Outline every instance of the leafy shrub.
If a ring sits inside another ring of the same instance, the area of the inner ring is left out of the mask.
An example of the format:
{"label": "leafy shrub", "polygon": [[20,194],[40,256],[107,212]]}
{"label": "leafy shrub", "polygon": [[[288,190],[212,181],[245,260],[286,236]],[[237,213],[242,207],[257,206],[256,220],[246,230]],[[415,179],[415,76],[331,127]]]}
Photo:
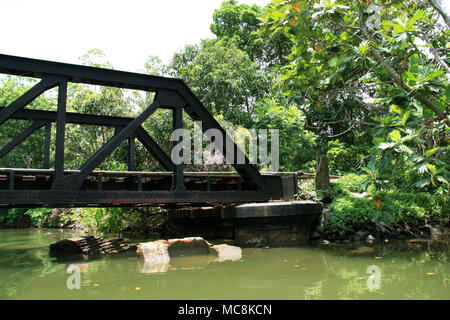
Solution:
{"label": "leafy shrub", "polygon": [[305,163],[304,162],[300,168],[300,171],[308,173],[315,173],[316,171],[317,163],[316,165],[316,160],[312,160],[310,161]]}
{"label": "leafy shrub", "polygon": [[356,193],[362,191],[361,186],[366,180],[368,176],[351,173],[346,175],[338,180],[331,182],[329,189],[325,190],[317,190],[314,199],[318,201],[330,202],[331,200],[344,195],[348,195],[352,192]]}
{"label": "leafy shrub", "polygon": [[47,208],[36,208],[34,209],[30,209],[24,213],[28,215],[31,217],[32,225],[36,227],[57,227],[57,224],[49,219],[52,213],[51,209]]}
{"label": "leafy shrub", "polygon": [[392,190],[385,193],[385,195],[382,200],[381,210],[388,212],[396,218],[396,222],[421,223],[426,218],[431,221],[437,222],[448,223],[449,215],[449,205],[448,200],[444,197],[423,192],[418,192],[414,193],[410,192],[399,192],[396,190]]}
{"label": "leafy shrub", "polygon": [[0,224],[2,224],[6,226],[13,226],[18,224],[21,219],[28,209],[24,208],[13,208],[11,209],[2,209],[0,212]]}
{"label": "leafy shrub", "polygon": [[69,217],[65,217],[72,221],[75,226],[79,227],[83,227],[90,231],[95,231],[112,233],[116,233],[121,231],[125,229],[124,211],[128,209],[122,208],[76,208],[73,212]]}
{"label": "leafy shrub", "polygon": [[356,192],[361,192],[361,185],[368,179],[367,175],[360,175],[353,173],[351,173],[346,175],[338,180],[332,183],[333,186],[345,191],[358,193]]}
{"label": "leafy shrub", "polygon": [[366,198],[357,198],[351,195],[343,195],[334,199],[329,208],[330,212],[332,213],[329,220],[327,223],[331,231],[337,232],[342,236],[352,230],[352,227],[355,222],[358,223],[370,224],[373,218],[377,217],[377,212],[375,204],[370,200]]}
{"label": "leafy shrub", "polygon": [[356,168],[360,164],[361,164],[364,158],[364,154],[367,153],[367,147],[360,145],[350,145],[339,141],[339,140],[335,140],[329,142],[327,154],[329,161],[329,169],[331,174],[336,174],[340,175],[349,172],[354,172]]}
{"label": "leafy shrub", "polygon": [[110,233],[118,233],[127,230],[138,234],[151,232],[160,233],[165,233],[169,232],[168,227],[166,211],[160,208],[122,208],[77,208],[67,215],[62,219],[69,220],[77,227],[82,227],[90,231]]}
{"label": "leafy shrub", "polygon": [[[374,223],[381,223],[391,226],[401,225],[407,223],[413,226],[425,225],[426,221],[448,226],[450,213],[448,198],[427,193],[412,193],[400,192],[396,189],[382,193],[372,193],[372,197],[357,198],[349,194],[345,194],[335,197],[329,208],[331,215],[327,224],[330,230],[343,235],[352,231],[356,224],[361,228],[370,229]],[[380,200],[378,209],[374,199]]]}

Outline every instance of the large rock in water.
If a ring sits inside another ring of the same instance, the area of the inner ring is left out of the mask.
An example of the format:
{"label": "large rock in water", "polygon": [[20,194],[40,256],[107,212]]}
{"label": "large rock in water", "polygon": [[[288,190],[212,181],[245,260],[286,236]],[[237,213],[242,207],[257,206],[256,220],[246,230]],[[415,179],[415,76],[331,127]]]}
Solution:
{"label": "large rock in water", "polygon": [[173,257],[177,256],[194,255],[210,254],[210,249],[212,245],[201,237],[187,237],[189,238],[177,239],[173,239],[165,241],[163,240],[159,240],[168,245],[168,252],[169,256]]}
{"label": "large rock in water", "polygon": [[160,273],[167,272],[170,259],[168,251],[168,244],[163,241],[153,241],[155,242],[142,243],[137,246],[137,251],[140,256],[144,257],[145,261],[143,266],[141,268],[141,273]]}
{"label": "large rock in water", "polygon": [[137,253],[144,258],[144,265],[140,267],[143,273],[150,273],[167,272],[169,264],[171,258],[175,258],[184,256],[203,255],[208,255],[216,257],[216,261],[222,262],[227,260],[236,261],[242,257],[242,252],[241,248],[225,244],[217,245],[212,245],[207,241],[200,237],[189,237],[189,238],[165,240],[160,240],[144,243],[137,244]]}
{"label": "large rock in water", "polygon": [[235,261],[239,260],[242,256],[242,251],[240,247],[232,246],[226,244],[223,244],[219,245],[215,245],[211,247],[211,250],[216,253],[218,257],[217,261],[221,261],[220,262],[229,260],[231,261]]}
{"label": "large rock in water", "polygon": [[71,255],[84,254],[88,255],[105,254],[117,253],[127,251],[132,249],[123,239],[119,238],[109,239],[104,239],[99,237],[90,236],[86,237],[70,238],[62,240],[50,245],[50,256],[55,257]]}

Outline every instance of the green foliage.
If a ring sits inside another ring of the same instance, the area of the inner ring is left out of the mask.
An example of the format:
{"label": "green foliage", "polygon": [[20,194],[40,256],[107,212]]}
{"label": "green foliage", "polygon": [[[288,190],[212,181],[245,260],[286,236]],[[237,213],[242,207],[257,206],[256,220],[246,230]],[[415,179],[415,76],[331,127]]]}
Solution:
{"label": "green foliage", "polygon": [[305,162],[300,165],[299,171],[301,171],[307,173],[315,173],[317,165],[316,160],[311,160],[306,162]]}
{"label": "green foliage", "polygon": [[12,226],[17,225],[22,216],[26,213],[27,209],[21,208],[13,208],[11,209],[0,209],[0,224],[3,225],[8,226]]}
{"label": "green foliage", "polygon": [[359,222],[368,225],[377,215],[376,207],[372,201],[364,198],[360,199],[350,195],[344,195],[334,199],[329,208],[332,217],[326,222],[330,230],[339,233],[340,235],[344,235],[352,230],[353,224],[355,222]]}
{"label": "green foliage", "polygon": [[126,226],[124,213],[126,212],[127,208],[80,208],[75,210],[70,216],[70,220],[77,226],[82,226],[89,231],[96,231],[110,233],[117,233],[125,229]]}
{"label": "green foliage", "polygon": [[404,109],[396,105],[391,105],[392,114],[387,115],[377,120],[378,124],[373,133],[373,142],[375,146],[371,148],[372,158],[368,165],[362,169],[371,176],[370,182],[378,189],[394,187],[411,190],[434,191],[443,194],[448,192],[449,180],[448,146],[445,135],[447,130],[442,124],[431,128],[421,125],[422,120],[421,115],[422,110],[416,103],[412,103],[416,108],[408,107]]}
{"label": "green foliage", "polygon": [[361,187],[367,179],[367,176],[358,174],[351,173],[346,175],[334,182],[331,182],[333,186],[345,191],[356,193],[361,192]]}
{"label": "green foliage", "polygon": [[314,157],[315,154],[314,147],[315,140],[313,135],[304,129],[304,117],[302,112],[294,105],[285,106],[275,99],[264,99],[256,103],[255,112],[255,127],[258,129],[279,129],[279,145],[280,171],[298,171],[298,165],[305,162]]}
{"label": "green foliage", "polygon": [[57,222],[49,219],[51,215],[51,209],[47,208],[34,208],[36,209],[31,209],[27,210],[25,214],[29,215],[31,217],[32,225],[36,227],[50,227],[48,228],[58,227],[58,226]]}
{"label": "green foliage", "polygon": [[[189,56],[193,59],[185,62],[186,55],[182,53],[176,54],[171,64],[174,71],[174,76],[182,78],[191,89],[199,98],[208,110],[215,115],[223,114],[226,120],[234,124],[250,128],[253,123],[250,115],[254,113],[254,101],[261,99],[271,90],[271,78],[260,70],[258,65],[252,62],[248,55],[233,45],[227,46],[221,42],[204,41],[194,54]],[[191,50],[190,46],[185,50]]]}
{"label": "green foliage", "polygon": [[89,231],[94,231],[108,233],[118,233],[124,231],[130,231],[137,234],[150,233],[154,233],[165,234],[170,232],[167,217],[167,212],[160,208],[79,208],[67,213],[64,219],[69,220],[77,227],[82,227]]}
{"label": "green foliage", "polygon": [[[36,131],[20,144],[10,153],[0,159],[0,167],[7,168],[21,167],[22,168],[42,168],[43,164],[44,153],[42,147],[44,143],[44,130],[43,128]],[[8,76],[0,79],[0,106],[6,107],[37,83],[36,79]],[[33,122],[25,120],[16,120],[12,119],[4,123],[0,128],[0,149],[13,139],[21,132],[30,126]],[[51,110],[56,105],[55,98],[50,90],[46,95],[41,95],[26,108],[33,109]]]}
{"label": "green foliage", "polygon": [[331,174],[338,175],[342,175],[349,172],[354,172],[365,162],[365,158],[367,154],[368,147],[364,145],[355,145],[342,142],[338,140],[333,140],[328,143],[328,147],[327,156],[329,160],[329,169]]}
{"label": "green foliage", "polygon": [[336,180],[332,181],[329,188],[325,190],[314,190],[314,179],[306,180],[300,180],[299,185],[299,189],[301,194],[301,198],[306,199],[311,199],[317,201],[332,201],[332,200],[342,196],[349,196],[353,193],[358,193],[362,191],[362,187],[367,179],[367,175],[362,175],[351,173]]}
{"label": "green foliage", "polygon": [[57,222],[50,219],[51,213],[51,209],[47,208],[37,208],[33,209],[21,208],[13,208],[11,209],[4,209],[0,210],[0,225],[3,225],[7,227],[58,227]]}
{"label": "green foliage", "polygon": [[449,202],[448,198],[445,196],[432,194],[424,192],[400,192],[397,190],[391,190],[383,192],[378,192],[374,189],[368,194],[375,198],[380,199],[382,204],[381,205],[380,210],[389,214],[395,218],[395,221],[401,221],[418,224],[422,222],[426,219],[444,225],[448,224],[450,211]]}
{"label": "green foliage", "polygon": [[[331,216],[327,224],[330,230],[341,235],[347,234],[358,229],[375,230],[378,223],[393,228],[397,226],[404,226],[405,223],[411,226],[421,226],[428,223],[444,226],[448,225],[450,215],[448,198],[423,192],[410,193],[394,191],[383,192],[371,192],[371,197],[357,198],[349,194],[340,195],[334,199],[329,208]],[[377,209],[374,199],[379,200],[381,205]]]}
{"label": "green foliage", "polygon": [[269,33],[263,32],[262,27],[263,9],[256,5],[238,4],[237,0],[227,0],[222,3],[221,8],[214,11],[213,18],[213,22],[210,27],[211,31],[217,36],[218,40],[224,42],[227,46],[234,45],[241,50],[247,53],[251,60],[259,65],[262,69],[269,70],[288,63],[287,57],[290,52],[290,41],[286,35],[277,33]]}
{"label": "green foliage", "polygon": [[[289,97],[300,105],[307,116],[307,128],[312,128],[322,142],[334,138],[350,143],[365,145],[372,138],[375,147],[368,150],[373,156],[370,163],[359,163],[370,177],[369,182],[379,190],[394,187],[448,194],[448,126],[450,122],[448,115],[449,69],[444,53],[448,46],[450,33],[448,27],[439,22],[440,15],[428,2],[406,1],[383,2],[342,0],[336,1],[289,1],[277,0],[268,5],[263,18],[267,32],[285,34],[291,41],[290,63],[284,66],[278,83]],[[330,165],[334,172],[348,169],[335,161],[340,155],[338,150],[332,150]]]}

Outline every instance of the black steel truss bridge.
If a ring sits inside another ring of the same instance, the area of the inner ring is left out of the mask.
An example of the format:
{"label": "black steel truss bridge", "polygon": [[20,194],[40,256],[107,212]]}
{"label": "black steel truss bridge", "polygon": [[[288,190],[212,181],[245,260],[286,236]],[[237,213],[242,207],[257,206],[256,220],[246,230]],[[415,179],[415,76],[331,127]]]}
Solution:
{"label": "black steel truss bridge", "polygon": [[[224,146],[224,152],[234,152],[234,159],[245,158],[245,164],[234,164],[235,173],[217,172],[185,172],[184,164],[176,165],[143,127],[143,123],[159,108],[172,110],[173,130],[183,128],[183,110],[195,121],[201,121],[203,133],[209,129],[217,129],[225,136],[225,131],[182,80],[92,67],[46,61],[0,54],[0,74],[5,74],[38,78],[39,82],[17,99],[0,108],[0,126],[6,125],[9,119],[31,120],[31,125],[10,141],[0,141],[0,160],[37,130],[45,127],[44,158],[41,168],[0,168],[0,207],[68,207],[157,206],[179,207],[184,206],[221,205],[289,199],[296,193],[297,179],[295,175],[261,174],[242,152],[236,144],[232,145],[233,150],[227,150]],[[156,93],[153,102],[135,118],[85,114],[67,112],[67,83],[78,83],[147,91]],[[77,170],[64,170],[65,131],[66,124],[105,126],[115,128],[115,134]],[[100,171],[96,170],[109,155],[124,142],[128,140],[128,171],[122,172]],[[135,172],[135,146],[136,138],[166,171],[162,172]],[[57,111],[34,110],[25,108],[40,95],[53,88],[58,88]],[[50,158],[52,126],[55,126],[54,166],[50,169]]]}

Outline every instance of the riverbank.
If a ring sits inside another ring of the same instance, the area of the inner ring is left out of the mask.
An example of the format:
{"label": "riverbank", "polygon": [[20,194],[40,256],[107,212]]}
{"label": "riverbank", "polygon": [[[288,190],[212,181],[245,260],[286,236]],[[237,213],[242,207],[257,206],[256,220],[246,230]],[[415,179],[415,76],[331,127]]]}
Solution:
{"label": "riverbank", "polygon": [[450,238],[449,227],[450,205],[449,200],[446,196],[421,192],[407,192],[400,190],[391,190],[377,191],[369,187],[366,192],[361,192],[360,186],[367,179],[363,175],[349,174],[340,179],[332,181],[330,188],[326,191],[314,191],[312,180],[301,182],[299,186],[299,199],[319,201],[323,202],[324,207],[322,216],[312,235],[313,239],[332,241],[355,241],[381,239],[402,239],[415,238],[446,239]]}
{"label": "riverbank", "polygon": [[64,229],[73,231],[107,233],[119,233],[126,232],[132,236],[140,235],[151,238],[171,237],[175,234],[174,227],[169,220],[167,211],[161,208],[143,207],[141,208],[74,208],[68,209],[56,208],[52,209],[48,208],[44,208],[28,209],[24,208],[4,209],[0,210],[0,228],[25,229],[35,229],[47,228]]}

